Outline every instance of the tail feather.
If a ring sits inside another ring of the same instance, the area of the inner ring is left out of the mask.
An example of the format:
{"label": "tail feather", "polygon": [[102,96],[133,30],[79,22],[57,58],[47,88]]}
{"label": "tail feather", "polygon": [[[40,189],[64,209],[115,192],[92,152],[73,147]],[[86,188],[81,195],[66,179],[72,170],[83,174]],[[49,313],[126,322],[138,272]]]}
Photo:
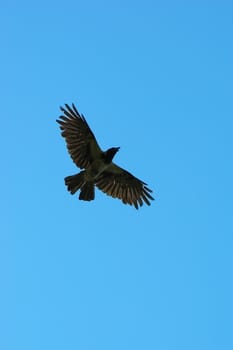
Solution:
{"label": "tail feather", "polygon": [[66,184],[68,190],[72,195],[78,191],[80,188],[80,192],[79,199],[82,200],[90,201],[94,199],[95,194],[94,193],[94,183],[92,182],[87,182],[85,179],[85,171],[83,171],[78,174],[66,177],[65,180],[65,186]]}
{"label": "tail feather", "polygon": [[79,190],[85,183],[84,175],[84,171],[83,171],[78,174],[66,177],[65,180],[65,184],[67,187],[68,191],[70,191],[72,195],[73,194]]}
{"label": "tail feather", "polygon": [[94,183],[90,182],[87,182],[81,189],[80,196],[79,194],[79,199],[82,200],[89,201],[94,200],[95,195],[94,192]]}

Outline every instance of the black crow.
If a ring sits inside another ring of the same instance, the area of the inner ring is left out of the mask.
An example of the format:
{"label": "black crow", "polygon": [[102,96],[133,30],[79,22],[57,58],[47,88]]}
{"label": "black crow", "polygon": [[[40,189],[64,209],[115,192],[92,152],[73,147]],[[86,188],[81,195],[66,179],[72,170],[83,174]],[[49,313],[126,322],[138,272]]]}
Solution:
{"label": "black crow", "polygon": [[79,200],[92,201],[95,196],[95,185],[105,193],[115,198],[121,199],[124,204],[134,205],[137,210],[139,206],[142,206],[144,201],[148,206],[153,198],[150,193],[152,192],[147,186],[147,184],[137,178],[127,171],[121,168],[112,162],[113,158],[118,151],[120,147],[113,147],[105,151],[101,150],[94,135],[86,121],[83,115],[78,112],[73,103],[71,108],[68,104],[65,104],[65,108],[61,107],[63,114],[57,122],[60,123],[61,135],[65,138],[69,154],[76,165],[83,170],[79,173],[65,178],[65,184],[72,195],[80,189]]}

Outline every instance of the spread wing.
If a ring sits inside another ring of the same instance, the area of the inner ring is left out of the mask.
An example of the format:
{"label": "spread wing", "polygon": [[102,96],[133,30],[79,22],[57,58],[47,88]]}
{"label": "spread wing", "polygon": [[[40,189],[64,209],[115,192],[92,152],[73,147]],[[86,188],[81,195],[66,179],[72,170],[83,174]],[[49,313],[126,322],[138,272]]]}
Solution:
{"label": "spread wing", "polygon": [[117,198],[121,199],[124,204],[134,205],[137,210],[139,206],[142,206],[144,201],[148,205],[150,205],[150,200],[154,199],[150,193],[152,192],[147,186],[147,184],[133,176],[132,174],[116,165],[117,164],[112,163],[97,179],[96,186],[101,190],[108,195],[112,196],[113,198]]}
{"label": "spread wing", "polygon": [[66,109],[62,107],[60,108],[63,113],[57,121],[60,125],[60,129],[62,130],[61,135],[65,138],[68,150],[69,153],[73,161],[79,168],[83,169],[88,167],[93,160],[101,156],[102,152],[98,144],[94,135],[86,121],[83,115],[79,114],[74,104],[72,104],[72,108],[67,104],[65,104]]}

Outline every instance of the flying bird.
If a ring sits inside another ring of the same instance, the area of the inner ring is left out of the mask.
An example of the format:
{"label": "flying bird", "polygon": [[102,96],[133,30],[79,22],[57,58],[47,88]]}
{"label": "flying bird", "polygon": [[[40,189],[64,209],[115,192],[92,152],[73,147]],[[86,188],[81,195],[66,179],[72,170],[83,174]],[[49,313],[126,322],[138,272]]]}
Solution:
{"label": "flying bird", "polygon": [[112,162],[115,155],[121,147],[114,147],[110,148],[106,151],[102,151],[97,141],[84,116],[78,112],[78,111],[73,103],[71,108],[68,104],[65,104],[65,108],[59,107],[63,113],[57,121],[60,124],[61,134],[65,139],[68,151],[73,161],[82,171],[77,174],[71,176],[67,176],[64,180],[68,190],[73,195],[80,189],[79,199],[87,201],[94,200],[95,194],[95,186],[111,197],[121,199],[124,204],[132,205],[137,209],[145,203],[150,206],[150,200],[154,199],[151,194],[152,190],[148,188],[146,183],[140,180],[130,173]]}

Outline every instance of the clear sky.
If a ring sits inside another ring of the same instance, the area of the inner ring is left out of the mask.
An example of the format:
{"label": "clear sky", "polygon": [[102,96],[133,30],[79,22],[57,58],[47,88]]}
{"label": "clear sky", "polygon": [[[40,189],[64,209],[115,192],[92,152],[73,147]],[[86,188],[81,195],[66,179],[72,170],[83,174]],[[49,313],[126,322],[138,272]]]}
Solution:
{"label": "clear sky", "polygon": [[[233,307],[232,302],[233,236],[233,167],[232,162],[233,140],[233,1],[170,1],[19,1],[2,1],[0,15],[1,57],[1,191],[0,262],[1,275],[0,300],[0,348],[4,350],[142,350],[202,350],[233,349]],[[64,184],[64,177],[79,172],[70,158],[55,120],[60,115],[59,106],[72,101],[84,115],[103,149],[113,146],[121,146],[114,161],[146,182],[153,191],[156,199],[150,207],[144,205],[139,211],[97,191],[95,202],[83,202],[68,193]]]}

